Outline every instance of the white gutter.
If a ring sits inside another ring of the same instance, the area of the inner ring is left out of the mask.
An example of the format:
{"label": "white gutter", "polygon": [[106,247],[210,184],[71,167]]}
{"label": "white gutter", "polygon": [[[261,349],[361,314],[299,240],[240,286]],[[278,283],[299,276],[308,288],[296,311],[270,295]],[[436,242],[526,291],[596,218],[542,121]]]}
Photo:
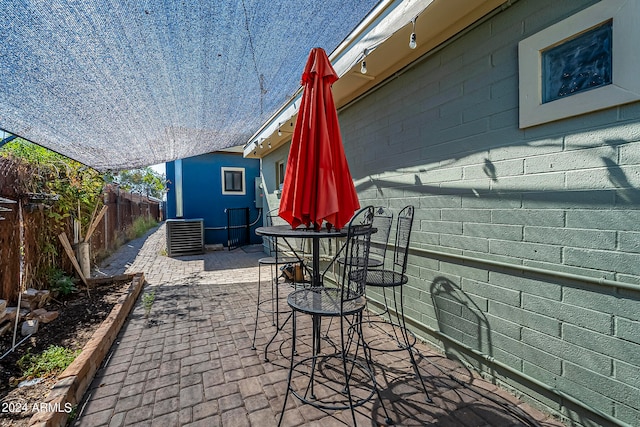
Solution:
{"label": "white gutter", "polygon": [[[370,53],[397,31],[409,23],[429,6],[433,0],[385,0],[380,3],[343,41],[329,56],[333,66],[339,77],[344,75],[365,56],[365,52]],[[269,119],[259,129],[247,142],[244,147],[243,156],[247,156],[257,149],[260,142],[277,132],[280,125],[287,122],[297,114],[302,93],[302,87],[300,87],[289,101],[285,104]]]}

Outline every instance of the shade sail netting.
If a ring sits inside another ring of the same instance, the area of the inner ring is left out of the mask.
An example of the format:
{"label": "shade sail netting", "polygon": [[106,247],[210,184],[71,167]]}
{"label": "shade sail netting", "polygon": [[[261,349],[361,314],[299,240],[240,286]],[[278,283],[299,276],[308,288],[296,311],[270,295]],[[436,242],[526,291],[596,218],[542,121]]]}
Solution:
{"label": "shade sail netting", "polygon": [[299,74],[312,47],[321,46],[328,52],[333,51],[376,5],[378,0],[287,0],[195,1],[49,0],[0,0],[0,128],[75,159],[99,170],[117,170],[155,164],[244,144],[265,121],[299,89]]}

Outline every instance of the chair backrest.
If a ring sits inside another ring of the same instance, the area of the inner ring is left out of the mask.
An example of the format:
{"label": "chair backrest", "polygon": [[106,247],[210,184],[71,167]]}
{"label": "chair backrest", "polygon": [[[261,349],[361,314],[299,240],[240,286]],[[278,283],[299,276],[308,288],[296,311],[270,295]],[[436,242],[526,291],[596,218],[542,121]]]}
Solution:
{"label": "chair backrest", "polygon": [[[279,220],[278,213],[278,207],[267,212],[265,216],[265,226],[278,225]],[[267,249],[269,255],[271,255],[275,252],[277,248],[275,247],[276,243],[276,239],[272,237],[263,236],[263,242]]]}
{"label": "chair backrest", "polygon": [[401,210],[397,217],[396,236],[394,248],[393,265],[393,270],[399,273],[403,274],[406,272],[408,256],[408,252],[413,224],[414,212],[414,206],[408,205]]}
{"label": "chair backrest", "polygon": [[[286,243],[282,243],[284,239],[279,239],[272,237],[263,236],[263,241],[266,244],[269,254],[272,255],[277,251],[280,253],[288,253],[292,256],[291,252],[297,251],[299,255],[303,256],[305,252],[303,239],[286,239]],[[265,220],[266,220],[265,226],[272,226],[289,225],[285,220],[278,215],[279,208],[275,208],[267,212]]]}
{"label": "chair backrest", "polygon": [[391,231],[393,219],[393,213],[390,209],[380,206],[374,208],[373,227],[376,231],[371,235],[371,245],[369,253],[369,266],[375,267],[384,265],[389,238]]}
{"label": "chair backrest", "polygon": [[345,246],[345,259],[352,260],[358,260],[358,262],[353,262],[345,263],[342,270],[341,281],[342,294],[341,298],[343,302],[352,300],[361,297],[364,293],[367,275],[367,269],[371,239],[374,210],[373,206],[369,206],[362,209],[355,214],[348,225]]}

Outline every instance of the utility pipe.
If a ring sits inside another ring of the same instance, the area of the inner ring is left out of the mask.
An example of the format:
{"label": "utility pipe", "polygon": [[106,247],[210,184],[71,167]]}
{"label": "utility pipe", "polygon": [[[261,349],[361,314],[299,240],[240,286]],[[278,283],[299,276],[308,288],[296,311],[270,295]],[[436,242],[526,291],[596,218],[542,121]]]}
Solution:
{"label": "utility pipe", "polygon": [[444,341],[448,341],[464,349],[483,359],[488,363],[496,366],[502,369],[506,370],[515,375],[574,404],[612,423],[621,427],[634,427],[597,409],[590,406],[574,397],[563,392],[555,388],[509,366],[497,360],[491,356],[469,347],[461,342],[442,333],[420,322],[413,319],[409,319],[411,323],[426,331]]}
{"label": "utility pipe", "polygon": [[[640,285],[614,281],[602,278],[595,278],[568,273],[490,260],[485,260],[467,256],[419,248],[409,248],[412,254],[429,258],[439,257],[444,258],[450,258],[480,264],[538,274],[551,277],[567,279],[591,284],[621,288],[634,291],[640,291]],[[491,356],[474,349],[457,340],[446,335],[417,320],[410,318],[409,322],[443,341],[448,341],[484,360],[509,372],[582,408],[620,427],[634,427],[628,424],[584,403],[576,398],[513,368],[497,360]]]}
{"label": "utility pipe", "polygon": [[498,261],[481,259],[458,254],[454,254],[419,248],[410,248],[410,252],[417,255],[430,258],[437,257],[451,258],[459,260],[508,269],[527,272],[557,278],[561,278],[586,283],[603,286],[609,286],[633,291],[640,292],[640,285],[616,281],[603,278],[595,278],[569,273],[533,267],[502,262]]}

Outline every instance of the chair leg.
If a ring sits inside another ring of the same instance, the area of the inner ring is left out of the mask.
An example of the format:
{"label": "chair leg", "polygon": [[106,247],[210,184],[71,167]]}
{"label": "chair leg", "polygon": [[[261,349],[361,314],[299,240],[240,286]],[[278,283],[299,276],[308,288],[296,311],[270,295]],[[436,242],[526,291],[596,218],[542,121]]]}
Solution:
{"label": "chair leg", "polygon": [[270,267],[270,273],[271,277],[270,281],[271,289],[271,304],[272,322],[272,326],[276,326],[277,308],[277,301],[274,301],[273,294],[274,296],[274,283],[277,292],[278,278],[274,276],[274,267],[277,275],[277,266],[272,264]]}
{"label": "chair leg", "polygon": [[294,311],[292,314],[292,348],[290,360],[290,368],[287,380],[287,386],[286,390],[282,409],[278,423],[278,427],[280,427],[283,420],[284,413],[285,411],[290,389],[291,389],[291,384],[294,365],[295,344],[296,340],[296,315]]}
{"label": "chair leg", "polygon": [[260,303],[261,287],[261,266],[259,263],[258,268],[258,273],[259,277],[257,295],[256,311],[254,327],[254,331],[252,345],[251,349],[256,351],[255,342],[256,344],[256,339],[258,320]]}
{"label": "chair leg", "polygon": [[379,388],[376,380],[375,379],[375,371],[373,366],[373,362],[371,354],[371,349],[367,345],[363,333],[362,329],[363,319],[363,315],[364,314],[360,313],[357,320],[355,333],[358,335],[358,342],[355,353],[357,357],[358,348],[361,342],[363,350],[364,355],[367,366],[372,375],[373,380],[373,384],[377,397],[384,412],[385,416],[385,424],[390,425],[394,424],[387,410],[385,405]]}
{"label": "chair leg", "polygon": [[[406,322],[404,314],[403,293],[403,286],[400,286],[400,318],[401,326],[400,328],[404,343],[406,349],[409,354],[411,363],[413,367],[415,374],[420,382],[426,397],[426,401],[431,404],[432,400],[429,395],[424,381],[419,369],[413,353],[413,349],[409,339],[409,334],[408,330],[406,326]],[[394,293],[394,304],[395,302],[395,291]],[[396,304],[396,313],[398,313],[397,308]]]}
{"label": "chair leg", "polygon": [[[347,352],[346,343],[344,331],[344,316],[340,316],[340,328],[341,350],[341,354],[346,391],[349,402],[349,406],[351,413],[354,427],[357,426],[354,407],[349,384],[351,374],[347,368]],[[354,365],[357,355],[357,347],[356,352],[354,356]]]}

